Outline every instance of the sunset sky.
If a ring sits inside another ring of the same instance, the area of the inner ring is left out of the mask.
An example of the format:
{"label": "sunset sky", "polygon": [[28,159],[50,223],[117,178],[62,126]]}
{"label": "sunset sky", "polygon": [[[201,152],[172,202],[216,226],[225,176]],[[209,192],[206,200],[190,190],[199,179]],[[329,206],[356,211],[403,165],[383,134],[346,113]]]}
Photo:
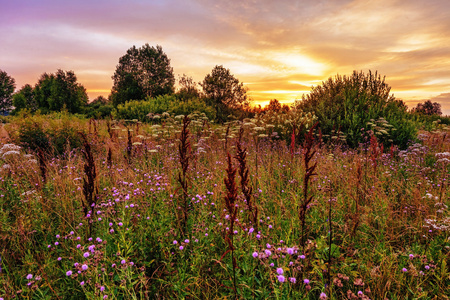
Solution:
{"label": "sunset sky", "polygon": [[444,114],[450,115],[450,0],[327,0],[278,1],[182,0],[74,0],[0,0],[0,67],[16,80],[17,89],[28,83],[34,85],[43,72],[53,73],[60,69],[74,71],[80,83],[85,86],[91,99],[99,95],[108,96],[112,86],[112,76],[120,58],[133,45],[140,47],[146,43],[152,46],[160,45],[171,60],[175,76],[185,73],[199,83],[217,65],[223,65],[249,88],[249,94],[256,104],[265,104],[274,97],[284,103],[289,103],[309,92],[312,86],[320,84],[330,76],[351,74],[353,70],[376,71],[386,76],[386,82],[392,86],[391,92],[411,107],[428,99],[441,103]]}

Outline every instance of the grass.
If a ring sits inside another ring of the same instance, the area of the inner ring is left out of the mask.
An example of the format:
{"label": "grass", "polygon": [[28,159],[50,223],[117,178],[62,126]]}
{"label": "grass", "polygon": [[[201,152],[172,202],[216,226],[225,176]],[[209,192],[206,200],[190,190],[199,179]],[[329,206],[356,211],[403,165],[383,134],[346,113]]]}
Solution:
{"label": "grass", "polygon": [[[374,139],[354,150],[337,145],[324,145],[307,140],[305,147],[270,138],[272,127],[259,123],[256,131],[250,120],[218,126],[193,115],[190,119],[169,118],[157,124],[90,122],[73,118],[64,122],[85,134],[87,142],[79,149],[68,149],[63,155],[46,158],[44,182],[37,154],[23,148],[16,150],[2,146],[0,167],[0,299],[326,299],[448,299],[450,292],[450,224],[448,180],[449,176],[450,143],[447,129],[421,133],[422,143],[411,145],[407,150],[387,149],[382,154]],[[17,133],[22,121],[12,118],[4,128],[10,134],[2,142],[20,144]],[[51,126],[42,118],[42,126]]]}

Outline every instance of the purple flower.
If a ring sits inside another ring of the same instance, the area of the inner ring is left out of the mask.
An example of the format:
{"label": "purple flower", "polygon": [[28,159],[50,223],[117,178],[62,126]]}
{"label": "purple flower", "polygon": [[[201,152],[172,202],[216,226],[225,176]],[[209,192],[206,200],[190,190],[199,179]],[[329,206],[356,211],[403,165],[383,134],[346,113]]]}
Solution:
{"label": "purple flower", "polygon": [[118,223],[119,226],[123,226],[123,223],[121,222]]}
{"label": "purple flower", "polygon": [[320,295],[319,299],[322,300],[328,299],[327,298],[327,296],[323,291]]}
{"label": "purple flower", "polygon": [[269,265],[270,267],[274,267],[274,263],[270,263]]}
{"label": "purple flower", "polygon": [[254,228],[250,228],[248,232],[249,232],[249,234],[254,232]]}
{"label": "purple flower", "polygon": [[55,242],[54,244],[55,246],[59,245],[59,242]]}
{"label": "purple flower", "polygon": [[276,274],[282,275],[284,272],[282,268],[277,268],[276,272],[278,273]]}
{"label": "purple flower", "polygon": [[30,280],[34,277],[33,276],[32,274],[28,274],[26,277],[26,279]]}
{"label": "purple flower", "polygon": [[269,256],[272,254],[270,250],[266,249],[265,252],[266,255]]}
{"label": "purple flower", "polygon": [[124,260],[125,259],[121,260],[121,264],[125,264],[127,262]]}
{"label": "purple flower", "polygon": [[58,257],[57,260],[60,261],[63,259],[60,257]]}
{"label": "purple flower", "polygon": [[89,252],[86,252],[82,255],[86,258],[90,256]]}
{"label": "purple flower", "polygon": [[83,281],[81,281],[80,284],[82,286],[86,283]]}
{"label": "purple flower", "polygon": [[252,255],[255,259],[256,258],[259,256],[258,251],[257,253],[256,251],[252,253]]}
{"label": "purple flower", "polygon": [[299,255],[300,259],[305,259],[305,255],[300,255],[300,257]]}
{"label": "purple flower", "polygon": [[182,250],[185,248],[182,246],[180,246],[179,249]]}
{"label": "purple flower", "polygon": [[296,283],[296,278],[292,277],[289,278],[289,279],[291,283]]}
{"label": "purple flower", "polygon": [[108,297],[108,295],[104,295],[103,298],[103,299],[107,299]]}
{"label": "purple flower", "polygon": [[414,258],[414,254],[409,254],[409,259],[413,260],[412,259]]}
{"label": "purple flower", "polygon": [[287,252],[289,255],[293,255],[294,253],[294,252],[293,248],[287,248]]}
{"label": "purple flower", "polygon": [[85,271],[88,269],[88,265],[84,264],[82,266],[82,270]]}
{"label": "purple flower", "polygon": [[285,277],[282,275],[280,275],[277,277],[279,282],[281,283],[285,282]]}
{"label": "purple flower", "polygon": [[188,243],[189,243],[189,239],[187,239],[183,242]]}
{"label": "purple flower", "polygon": [[357,293],[358,297],[362,297],[363,296],[363,292],[362,291],[358,291]]}
{"label": "purple flower", "polygon": [[178,243],[175,239],[173,242],[174,245],[178,244]]}
{"label": "purple flower", "polygon": [[303,281],[305,285],[308,285],[310,282],[310,280],[308,279],[304,279]]}
{"label": "purple flower", "polygon": [[105,287],[103,286],[102,287],[101,285],[100,290],[102,293],[105,289]]}
{"label": "purple flower", "polygon": [[57,236],[56,234],[56,238],[59,239],[60,237],[59,233]]}
{"label": "purple flower", "polygon": [[70,270],[66,272],[66,276],[71,276],[72,275],[72,271]]}
{"label": "purple flower", "polygon": [[405,267],[404,269],[403,267],[402,272],[407,272],[408,271]]}
{"label": "purple flower", "polygon": [[430,268],[429,264],[428,266],[427,264],[425,267],[426,270],[429,270]]}

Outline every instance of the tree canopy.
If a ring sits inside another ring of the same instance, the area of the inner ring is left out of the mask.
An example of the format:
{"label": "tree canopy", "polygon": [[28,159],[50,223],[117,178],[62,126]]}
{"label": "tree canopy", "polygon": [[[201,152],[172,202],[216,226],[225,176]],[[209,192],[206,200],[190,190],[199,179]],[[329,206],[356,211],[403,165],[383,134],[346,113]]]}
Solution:
{"label": "tree canopy", "polygon": [[50,74],[46,73],[42,74],[35,87],[34,90],[35,99],[38,107],[44,111],[59,111],[65,107],[70,113],[80,113],[87,104],[88,98],[86,91],[83,85],[77,83],[77,78],[73,71],[64,71],[60,69],[54,74]]}
{"label": "tree canopy", "polygon": [[125,55],[120,58],[114,74],[112,78],[114,82],[111,95],[111,100],[115,106],[130,100],[141,100],[147,97],[155,97],[159,95],[170,94],[174,93],[174,85],[175,81],[173,73],[173,69],[170,65],[170,60],[163,51],[161,46],[152,47],[146,44],[140,48],[133,47],[129,49]]}
{"label": "tree canopy", "polygon": [[247,90],[240,81],[231,74],[229,69],[224,68],[222,65],[216,65],[213,69],[211,73],[206,75],[206,76],[201,84],[205,97],[207,98],[211,105],[215,107],[219,121],[225,121],[227,116],[234,110],[249,106],[249,102],[246,94]]}
{"label": "tree canopy", "polygon": [[34,92],[33,87],[29,84],[25,84],[19,91],[13,95],[13,104],[15,108],[15,111],[19,111],[23,109],[28,109],[33,112],[37,110],[38,108],[37,104],[35,100]]}
{"label": "tree canopy", "polygon": [[[337,132],[341,132],[345,137],[345,141],[350,147],[355,147],[367,138],[363,133],[375,134],[388,145],[392,143],[405,147],[415,134],[415,129],[407,119],[407,108],[403,101],[397,99],[389,93],[391,88],[377,72],[373,73],[370,70],[368,74],[354,71],[352,75],[331,77],[320,85],[313,87],[309,94],[303,96],[301,101],[296,101],[295,106],[306,112],[313,112],[318,119],[320,128],[325,137],[343,138],[343,136],[338,136]],[[383,128],[375,124],[385,124]]]}
{"label": "tree canopy", "polygon": [[434,103],[430,100],[428,100],[423,103],[418,103],[416,107],[412,109],[412,112],[414,112],[426,115],[442,115],[441,106],[439,103],[435,102]]}
{"label": "tree canopy", "polygon": [[14,92],[15,88],[15,80],[4,71],[0,70],[0,112],[4,113],[10,110],[12,106],[12,96]]}

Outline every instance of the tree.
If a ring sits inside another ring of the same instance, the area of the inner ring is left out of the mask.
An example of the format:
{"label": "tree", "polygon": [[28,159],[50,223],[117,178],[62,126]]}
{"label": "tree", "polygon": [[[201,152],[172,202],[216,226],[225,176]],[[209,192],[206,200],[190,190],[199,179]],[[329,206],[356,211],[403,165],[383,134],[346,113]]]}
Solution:
{"label": "tree", "polygon": [[170,94],[174,93],[174,85],[175,81],[173,73],[173,69],[170,65],[170,60],[163,51],[161,46],[151,47],[147,44],[138,49],[134,46],[128,50],[126,54],[120,58],[113,77],[114,83],[111,94],[112,103],[116,106],[130,100],[142,100],[148,97],[154,98],[159,95]]}
{"label": "tree", "polygon": [[25,84],[19,91],[13,95],[13,104],[15,108],[15,112],[19,111],[23,109],[28,109],[33,112],[37,110],[38,106],[36,102],[33,87],[29,84]]}
{"label": "tree", "polygon": [[414,138],[415,128],[408,119],[407,110],[403,101],[396,99],[390,92],[391,87],[386,83],[384,77],[370,71],[366,74],[354,71],[352,75],[331,77],[320,85],[313,87],[308,95],[304,95],[301,101],[296,101],[295,106],[306,112],[313,112],[319,121],[319,126],[325,137],[337,136],[338,131],[345,135],[346,143],[352,147],[357,147],[368,136],[363,136],[364,131],[375,133],[370,126],[375,126],[376,120],[380,119],[387,120],[386,128],[379,130],[377,136],[384,141],[387,146],[394,143],[404,148],[410,140]]}
{"label": "tree", "polygon": [[204,93],[211,105],[215,107],[218,120],[222,122],[226,120],[227,116],[235,110],[236,110],[248,107],[249,103],[246,92],[247,90],[240,81],[230,73],[230,70],[225,68],[221,65],[220,66],[216,65],[213,69],[211,73],[206,76],[201,84]]}
{"label": "tree", "polygon": [[428,100],[423,103],[418,103],[416,107],[412,109],[412,112],[414,112],[426,115],[442,115],[441,106],[442,105],[436,102],[431,102],[431,100]]}
{"label": "tree", "polygon": [[197,83],[195,82],[194,81],[192,77],[188,77],[188,76],[184,74],[181,76],[179,76],[178,85],[179,83],[179,89],[176,94],[177,98],[181,100],[187,100],[195,98],[200,98],[200,93],[197,87]]}
{"label": "tree", "polygon": [[276,111],[274,112],[279,112],[282,108],[281,104],[280,103],[277,99],[271,99],[269,103],[265,108],[267,110]]}
{"label": "tree", "polygon": [[88,98],[85,87],[78,83],[77,82],[77,78],[73,71],[64,71],[60,69],[54,74],[48,74],[46,73],[42,74],[35,87],[34,92],[35,98],[39,108],[44,111],[59,111],[65,107],[70,113],[81,113],[87,104]]}
{"label": "tree", "polygon": [[12,105],[12,96],[14,92],[15,88],[15,82],[14,78],[10,77],[5,71],[0,70],[0,112],[4,114],[5,113],[11,109]]}

